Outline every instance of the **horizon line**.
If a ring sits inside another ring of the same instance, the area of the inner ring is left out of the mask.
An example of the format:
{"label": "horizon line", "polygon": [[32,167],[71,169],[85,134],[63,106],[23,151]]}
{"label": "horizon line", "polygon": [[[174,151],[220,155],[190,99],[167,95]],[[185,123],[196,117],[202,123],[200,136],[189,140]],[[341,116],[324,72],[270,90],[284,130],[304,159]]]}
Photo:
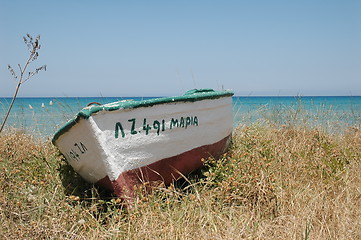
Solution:
{"label": "horizon line", "polygon": [[[181,96],[179,95],[166,95],[160,96],[162,95],[155,96],[157,95],[149,96],[135,96],[130,95],[126,96],[20,96],[16,97],[16,99],[25,98],[134,98],[143,98],[141,97],[148,98],[160,98],[164,97]],[[233,95],[233,97],[361,97],[361,95]],[[5,96],[7,97],[0,97],[0,99],[11,99],[14,97],[9,97]]]}

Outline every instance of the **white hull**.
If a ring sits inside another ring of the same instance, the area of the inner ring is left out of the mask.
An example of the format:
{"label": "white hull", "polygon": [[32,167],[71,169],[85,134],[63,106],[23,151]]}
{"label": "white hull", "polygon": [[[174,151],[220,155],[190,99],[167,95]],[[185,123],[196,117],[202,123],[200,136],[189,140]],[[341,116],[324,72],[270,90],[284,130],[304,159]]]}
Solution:
{"label": "white hull", "polygon": [[[117,180],[121,174],[153,164],[160,160],[170,158],[203,146],[211,145],[231,135],[232,131],[232,96],[226,96],[213,99],[205,99],[194,101],[186,101],[168,102],[149,106],[108,111],[99,111],[92,114],[87,118],[79,118],[71,128],[61,134],[54,140],[54,144],[58,147],[75,170],[87,181],[95,183],[107,177],[111,182]],[[108,108],[112,104],[104,105]]]}

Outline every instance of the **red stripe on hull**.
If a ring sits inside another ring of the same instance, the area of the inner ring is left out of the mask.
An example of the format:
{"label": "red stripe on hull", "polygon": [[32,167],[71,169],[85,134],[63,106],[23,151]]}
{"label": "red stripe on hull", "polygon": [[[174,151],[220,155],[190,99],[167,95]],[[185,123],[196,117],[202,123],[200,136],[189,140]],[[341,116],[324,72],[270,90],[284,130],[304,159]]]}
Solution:
{"label": "red stripe on hull", "polygon": [[145,182],[162,181],[167,185],[181,177],[181,174],[185,175],[201,167],[203,164],[201,160],[203,158],[205,159],[211,156],[217,158],[225,151],[228,145],[231,135],[213,144],[202,146],[172,157],[166,158],[146,166],[136,169],[130,170],[119,175],[117,179],[113,181],[109,180],[108,176],[98,181],[97,184],[102,186],[115,192],[115,194],[121,197],[132,195],[134,186]]}

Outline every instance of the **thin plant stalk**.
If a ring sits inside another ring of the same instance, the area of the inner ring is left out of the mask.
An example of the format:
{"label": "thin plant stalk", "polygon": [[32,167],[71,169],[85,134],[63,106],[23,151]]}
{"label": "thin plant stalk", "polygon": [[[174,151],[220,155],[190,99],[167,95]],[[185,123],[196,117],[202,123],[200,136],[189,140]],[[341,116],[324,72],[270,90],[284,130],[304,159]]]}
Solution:
{"label": "thin plant stalk", "polygon": [[[30,53],[29,57],[26,62],[23,69],[19,63],[18,65],[20,72],[20,76],[18,81],[16,87],[12,100],[0,128],[0,133],[1,133],[4,127],[9,115],[19,91],[21,85],[24,83],[40,71],[42,70],[46,71],[46,65],[40,66],[42,67],[37,68],[33,71],[28,72],[28,75],[25,79],[25,73],[27,68],[31,62],[35,61],[38,57],[39,56],[38,52],[40,49],[41,45],[39,44],[40,36],[39,34],[36,38],[34,42],[34,40],[30,34],[27,34],[27,36],[23,38],[24,42],[27,46]],[[8,64],[8,68],[15,81],[19,78],[13,68],[9,65]]]}

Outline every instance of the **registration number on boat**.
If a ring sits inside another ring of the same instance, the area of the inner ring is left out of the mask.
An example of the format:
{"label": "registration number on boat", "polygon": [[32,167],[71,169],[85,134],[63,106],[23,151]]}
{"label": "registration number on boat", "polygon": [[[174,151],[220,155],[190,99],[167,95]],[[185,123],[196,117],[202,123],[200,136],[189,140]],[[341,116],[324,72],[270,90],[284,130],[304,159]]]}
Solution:
{"label": "registration number on boat", "polygon": [[[125,138],[127,133],[128,134],[134,135],[138,134],[143,133],[147,135],[152,132],[156,133],[158,136],[162,132],[168,130],[176,128],[182,128],[186,129],[190,126],[198,126],[199,122],[197,116],[187,116],[189,117],[173,118],[168,121],[164,120],[165,119],[149,121],[145,118],[141,121],[139,121],[135,118],[129,119],[125,124],[120,122],[115,122],[115,132],[114,134],[115,138]],[[143,123],[139,126],[139,122]],[[128,131],[125,130],[128,129]]]}

